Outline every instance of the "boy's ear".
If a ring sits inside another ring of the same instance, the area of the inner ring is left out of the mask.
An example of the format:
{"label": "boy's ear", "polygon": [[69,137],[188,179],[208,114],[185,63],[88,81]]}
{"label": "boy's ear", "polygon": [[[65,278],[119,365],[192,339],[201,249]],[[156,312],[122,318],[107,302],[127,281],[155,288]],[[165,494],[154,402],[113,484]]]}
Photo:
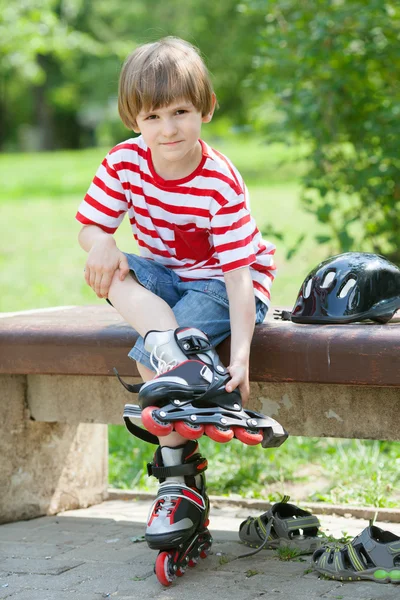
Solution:
{"label": "boy's ear", "polygon": [[213,116],[216,105],[216,97],[214,92],[212,95],[212,104],[210,112],[205,115],[202,117],[202,121],[203,123],[207,123],[211,121]]}
{"label": "boy's ear", "polygon": [[140,134],[141,132],[136,122],[134,123],[136,124],[132,125],[132,129],[136,134]]}

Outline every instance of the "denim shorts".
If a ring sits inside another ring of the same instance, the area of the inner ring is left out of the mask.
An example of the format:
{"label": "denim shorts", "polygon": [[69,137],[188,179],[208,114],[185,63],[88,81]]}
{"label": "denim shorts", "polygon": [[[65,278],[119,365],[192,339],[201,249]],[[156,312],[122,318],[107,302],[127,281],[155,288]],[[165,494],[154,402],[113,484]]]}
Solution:
{"label": "denim shorts", "polygon": [[[172,270],[153,261],[133,254],[126,254],[129,266],[139,283],[165,301],[172,309],[180,327],[195,327],[206,333],[212,345],[216,346],[230,335],[229,303],[224,282],[216,279],[211,279],[184,281]],[[129,353],[129,357],[154,370],[150,362],[150,354],[145,350],[143,338],[139,337],[135,345]],[[256,324],[263,322],[267,312],[267,305],[255,297],[256,309]]]}

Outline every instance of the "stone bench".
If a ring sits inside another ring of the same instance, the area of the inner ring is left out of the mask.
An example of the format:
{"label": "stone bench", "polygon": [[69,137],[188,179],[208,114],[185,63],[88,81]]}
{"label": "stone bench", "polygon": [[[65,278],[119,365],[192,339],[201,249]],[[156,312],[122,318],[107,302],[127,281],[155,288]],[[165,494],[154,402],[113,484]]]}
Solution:
{"label": "stone bench", "polygon": [[[124,403],[136,403],[136,396],[127,392],[113,375],[113,366],[132,384],[140,381],[135,365],[126,355],[136,340],[136,332],[126,324],[114,309],[106,305],[96,305],[38,310],[0,315],[0,396],[1,418],[0,453],[0,522],[18,520],[101,502],[107,495],[107,424],[121,424]],[[272,315],[256,329],[252,345],[250,379],[251,391],[250,408],[274,417],[285,426],[291,435],[400,440],[400,313],[386,326],[369,323],[345,325],[296,325],[290,322],[274,321]],[[228,339],[218,349],[223,360],[228,361],[229,343]]]}

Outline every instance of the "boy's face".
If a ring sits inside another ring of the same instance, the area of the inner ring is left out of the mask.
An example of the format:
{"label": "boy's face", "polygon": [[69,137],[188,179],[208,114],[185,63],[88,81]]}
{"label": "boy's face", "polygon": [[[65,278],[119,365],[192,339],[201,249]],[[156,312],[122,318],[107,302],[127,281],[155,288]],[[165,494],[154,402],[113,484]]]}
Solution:
{"label": "boy's face", "polygon": [[137,127],[134,131],[142,134],[145,142],[150,149],[155,166],[158,164],[165,169],[170,165],[176,167],[178,162],[182,162],[182,166],[192,160],[195,153],[199,152],[199,140],[202,124],[211,120],[214,108],[208,115],[204,116],[187,100],[183,100],[148,112],[142,110],[137,116]]}

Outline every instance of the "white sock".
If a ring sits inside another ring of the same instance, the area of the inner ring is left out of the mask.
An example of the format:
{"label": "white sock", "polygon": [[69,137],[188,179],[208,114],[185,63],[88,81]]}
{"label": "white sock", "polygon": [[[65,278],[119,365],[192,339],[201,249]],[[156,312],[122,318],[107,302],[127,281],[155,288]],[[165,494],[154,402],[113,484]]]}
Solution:
{"label": "white sock", "polygon": [[[181,447],[174,448],[165,446],[160,449],[165,467],[173,466],[177,466],[182,464],[182,460],[183,448]],[[175,476],[167,477],[165,482],[172,483],[178,483],[185,484],[184,476],[179,476]]]}

